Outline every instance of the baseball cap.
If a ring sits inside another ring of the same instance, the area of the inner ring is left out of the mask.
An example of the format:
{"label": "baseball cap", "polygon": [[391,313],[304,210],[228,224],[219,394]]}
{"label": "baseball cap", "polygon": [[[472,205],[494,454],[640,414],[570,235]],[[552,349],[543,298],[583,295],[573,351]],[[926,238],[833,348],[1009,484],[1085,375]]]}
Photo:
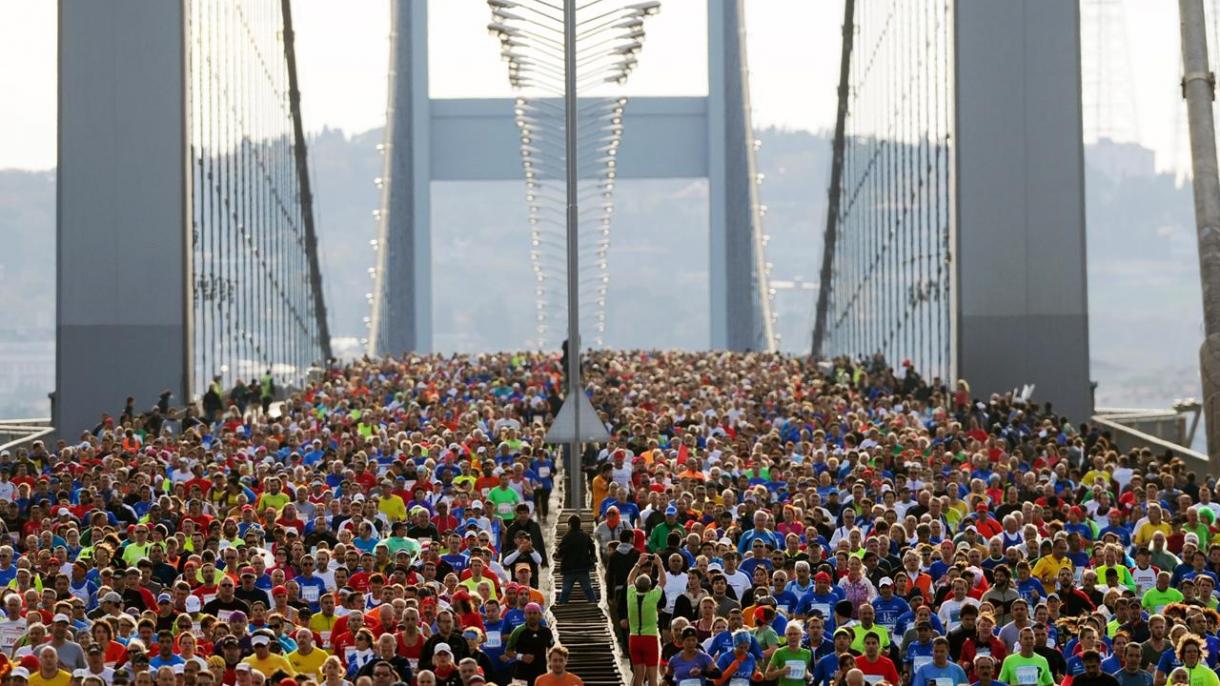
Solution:
{"label": "baseball cap", "polygon": [[157,601],[159,603],[168,603],[172,601],[172,596],[167,593],[162,593],[158,596]]}
{"label": "baseball cap", "polygon": [[893,586],[894,584],[893,580],[889,577],[884,577],[879,580],[878,584],[878,588],[886,586]]}
{"label": "baseball cap", "polygon": [[251,645],[255,646],[262,645],[270,645],[270,638],[265,635],[259,634],[255,634],[251,639]]}
{"label": "baseball cap", "polygon": [[202,603],[199,597],[191,595],[193,596],[188,596],[185,602],[185,607],[188,613],[195,613],[201,611]]}
{"label": "baseball cap", "polygon": [[61,623],[59,622],[68,623],[72,622],[68,615],[61,613],[54,615],[52,623]]}
{"label": "baseball cap", "polygon": [[122,596],[116,592],[111,591],[107,593],[102,597],[101,602],[108,603],[122,603]]}
{"label": "baseball cap", "polygon": [[9,674],[10,678],[30,679],[30,672],[25,667],[19,666],[12,669]]}
{"label": "baseball cap", "polygon": [[92,643],[86,650],[87,653],[92,654],[100,654],[104,652],[102,646],[97,643]]}
{"label": "baseball cap", "polygon": [[667,516],[675,516],[678,514],[678,510],[676,506],[671,504],[666,507],[664,514]]}
{"label": "baseball cap", "polygon": [[245,576],[249,575],[252,576],[256,576],[256,572],[252,566],[245,566],[240,569],[239,576]]}
{"label": "baseball cap", "polygon": [[452,656],[453,652],[449,644],[445,642],[441,642],[436,645],[434,649],[434,654],[439,653],[446,653]]}
{"label": "baseball cap", "polygon": [[814,580],[819,581],[830,582],[831,578],[829,574],[825,571],[821,571],[814,575]]}

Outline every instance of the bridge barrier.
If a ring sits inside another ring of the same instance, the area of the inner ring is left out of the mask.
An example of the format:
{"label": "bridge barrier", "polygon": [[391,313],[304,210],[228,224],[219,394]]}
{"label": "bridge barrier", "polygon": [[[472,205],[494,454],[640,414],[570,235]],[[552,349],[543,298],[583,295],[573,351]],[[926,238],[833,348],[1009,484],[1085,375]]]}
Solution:
{"label": "bridge barrier", "polygon": [[[1147,448],[1156,453],[1168,452],[1182,459],[1190,472],[1220,477],[1220,462],[1213,462],[1208,455],[1190,448],[1199,419],[1199,406],[1187,403],[1172,408],[1161,410],[1115,408],[1098,408],[1092,418],[1093,423],[1111,432],[1116,447],[1123,451],[1139,448]],[[1195,415],[1189,428],[1187,428],[1187,413],[1194,411]]]}

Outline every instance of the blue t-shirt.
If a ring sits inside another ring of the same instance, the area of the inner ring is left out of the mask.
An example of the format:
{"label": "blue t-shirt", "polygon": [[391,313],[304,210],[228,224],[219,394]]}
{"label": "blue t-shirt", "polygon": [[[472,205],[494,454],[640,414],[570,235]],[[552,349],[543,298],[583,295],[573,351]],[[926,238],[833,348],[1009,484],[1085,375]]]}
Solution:
{"label": "blue t-shirt", "polygon": [[879,597],[873,600],[871,604],[875,610],[876,618],[876,623],[881,625],[893,632],[900,618],[910,611],[910,606],[905,600],[893,595],[889,600]]}
{"label": "blue t-shirt", "polygon": [[814,681],[814,686],[832,686],[833,681],[839,667],[839,656],[833,653],[831,653],[817,660],[813,673]]}
{"label": "blue t-shirt", "polygon": [[[689,661],[684,657],[682,651],[669,658],[668,665],[673,671],[674,682],[681,684],[686,679],[694,678],[705,679],[708,672],[715,664],[711,656],[701,650],[696,653]],[[696,677],[691,677],[690,671],[696,668],[700,670],[700,674]]]}
{"label": "blue t-shirt", "polygon": [[[749,680],[756,670],[757,662],[754,655],[749,652],[747,652],[735,671],[732,674],[730,680],[726,683],[732,685],[732,679],[744,679]],[[722,672],[726,672],[735,659],[735,654],[732,650],[721,655],[716,662],[717,666]]]}
{"label": "blue t-shirt", "polygon": [[941,667],[931,663],[924,665],[915,672],[912,682],[912,686],[965,686],[969,681],[963,669],[955,663],[947,662],[945,666]]}

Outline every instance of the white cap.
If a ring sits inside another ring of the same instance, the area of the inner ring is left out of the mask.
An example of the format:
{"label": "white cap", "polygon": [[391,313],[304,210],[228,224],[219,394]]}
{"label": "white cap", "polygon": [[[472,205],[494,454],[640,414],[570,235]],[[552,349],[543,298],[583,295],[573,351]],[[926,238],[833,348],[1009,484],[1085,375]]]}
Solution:
{"label": "white cap", "polygon": [[186,598],[185,605],[187,612],[194,613],[201,611],[202,603],[198,596],[191,595]]}
{"label": "white cap", "polygon": [[266,645],[270,645],[270,638],[264,635],[259,634],[252,637],[251,642],[251,646]]}
{"label": "white cap", "polygon": [[69,623],[72,621],[68,615],[60,613],[53,616],[53,623],[58,623],[60,622]]}
{"label": "white cap", "polygon": [[893,580],[889,577],[884,577],[879,580],[878,585],[879,588],[885,586],[893,586]]}
{"label": "white cap", "polygon": [[19,666],[14,668],[10,671],[9,676],[11,678],[18,678],[29,679],[30,675],[29,671],[24,667]]}
{"label": "white cap", "polygon": [[452,656],[453,652],[449,644],[445,642],[441,642],[436,645],[434,649],[434,654],[439,653],[446,653]]}
{"label": "white cap", "polygon": [[72,678],[78,678],[82,679],[89,675],[88,669],[77,669],[72,672]]}
{"label": "white cap", "polygon": [[483,509],[483,504],[481,500],[475,500],[470,503],[470,508],[475,509]]}
{"label": "white cap", "polygon": [[252,671],[252,666],[248,663],[243,662],[239,662],[235,667],[235,671]]}

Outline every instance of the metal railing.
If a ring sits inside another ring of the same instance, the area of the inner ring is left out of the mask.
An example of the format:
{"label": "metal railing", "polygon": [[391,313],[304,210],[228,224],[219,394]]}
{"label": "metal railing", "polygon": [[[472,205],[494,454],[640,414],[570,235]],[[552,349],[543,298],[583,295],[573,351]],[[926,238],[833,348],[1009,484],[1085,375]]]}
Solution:
{"label": "metal railing", "polygon": [[[1116,447],[1124,451],[1136,448],[1148,448],[1156,453],[1169,452],[1183,459],[1190,471],[1220,477],[1220,464],[1213,463],[1207,455],[1190,448],[1199,422],[1199,407],[1197,403],[1180,403],[1171,408],[1160,410],[1119,408],[1098,408],[1092,418],[1093,423],[1111,432]],[[1187,420],[1193,411],[1194,416],[1188,429]]]}
{"label": "metal railing", "polygon": [[0,420],[0,451],[11,450],[28,445],[53,433],[54,429],[49,418],[21,418]]}

